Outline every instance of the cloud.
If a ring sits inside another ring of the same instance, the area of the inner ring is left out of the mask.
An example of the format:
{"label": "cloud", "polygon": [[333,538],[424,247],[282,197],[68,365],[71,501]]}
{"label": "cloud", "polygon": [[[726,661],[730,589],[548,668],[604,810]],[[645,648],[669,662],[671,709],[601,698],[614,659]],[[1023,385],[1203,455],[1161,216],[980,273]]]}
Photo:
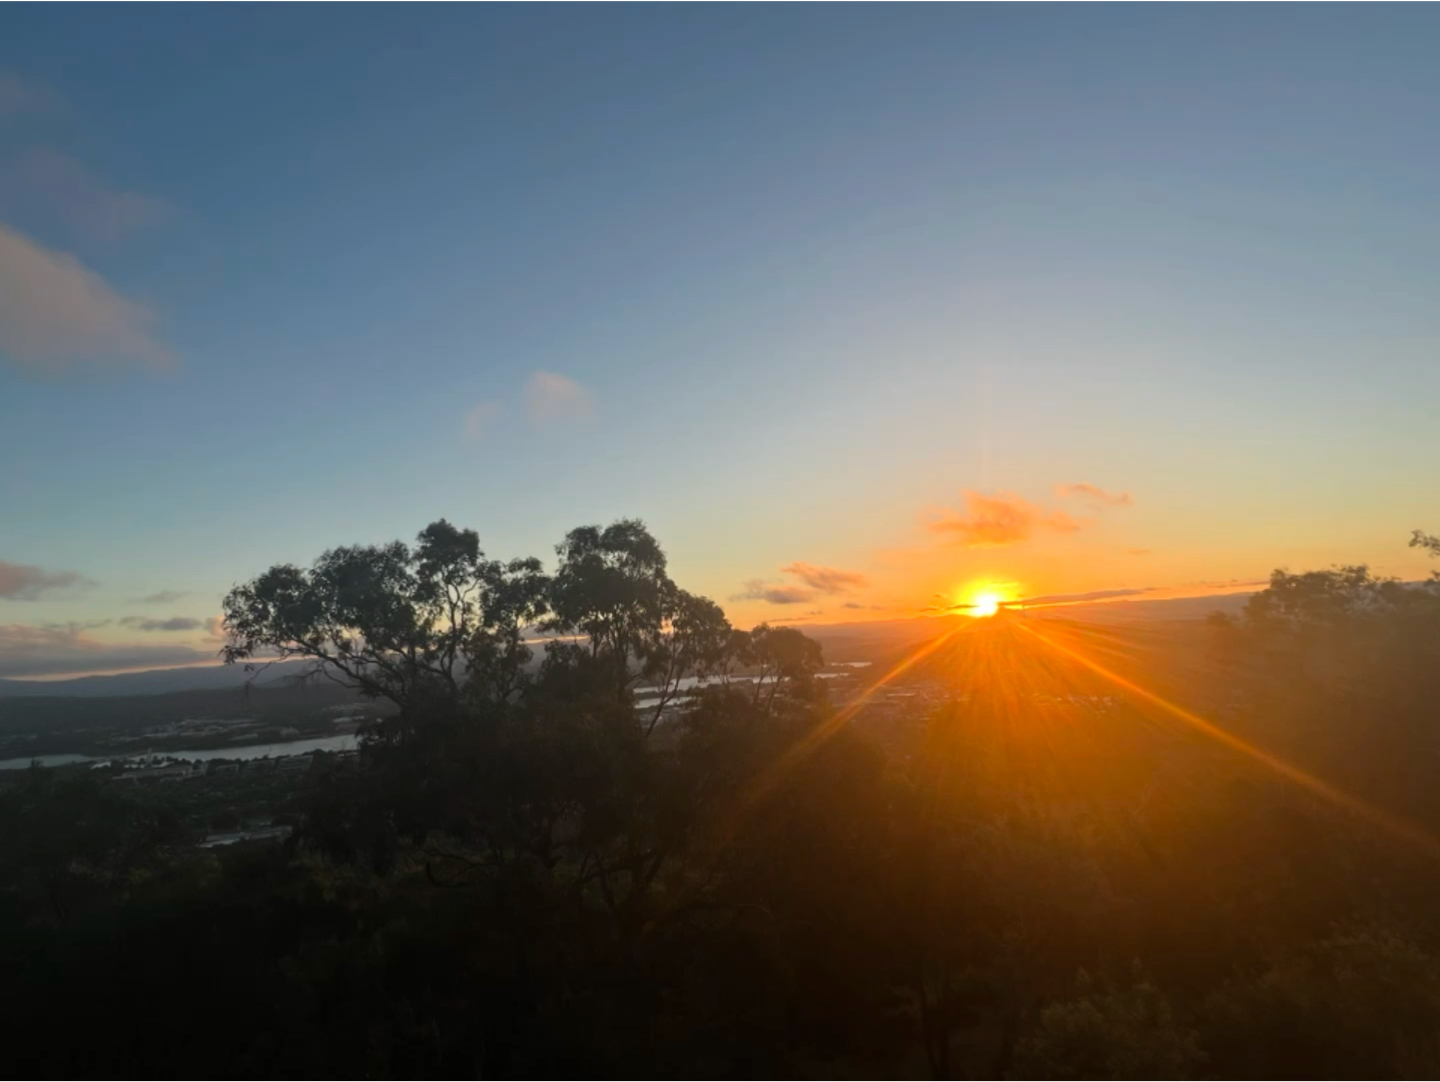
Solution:
{"label": "cloud", "polygon": [[0,224],[0,356],[35,372],[55,372],[76,361],[93,361],[112,364],[122,361],[135,361],[162,367],[172,362],[172,354],[150,332],[153,316],[147,309],[115,293],[106,282],[70,255],[45,249],[5,226]]}
{"label": "cloud", "polygon": [[555,373],[537,371],[530,378],[526,393],[528,411],[533,422],[542,423],[576,419],[588,416],[593,412],[593,402],[588,392],[580,385],[569,378]]}
{"label": "cloud", "polygon": [[846,609],[861,610],[869,607],[861,603],[855,602],[844,602],[841,607]]}
{"label": "cloud", "polygon": [[62,104],[62,100],[58,94],[47,86],[22,78],[18,74],[7,71],[0,71],[0,118],[26,115],[41,114],[58,110]]}
{"label": "cloud", "polygon": [[500,413],[500,407],[496,402],[486,401],[478,404],[465,413],[463,429],[465,438],[471,440],[480,438],[485,432],[488,426],[488,422],[494,419]]}
{"label": "cloud", "polygon": [[112,188],[78,161],[50,148],[33,148],[0,167],[0,208],[13,214],[42,214],[60,221],[78,237],[108,242],[120,239],[171,218],[175,211],[165,201],[142,193]]}
{"label": "cloud", "polygon": [[150,594],[140,598],[132,599],[129,603],[135,605],[170,604],[187,596],[186,592],[182,591],[165,590]]}
{"label": "cloud", "polygon": [[97,640],[88,633],[96,624],[70,623],[39,625],[0,625],[0,677],[30,677],[133,668],[174,666],[213,659],[213,653],[181,645],[156,646],[147,644],[107,643]]}
{"label": "cloud", "polygon": [[1110,493],[1096,486],[1086,483],[1068,483],[1055,485],[1056,494],[1061,498],[1078,498],[1097,506],[1114,507],[1129,506],[1133,505],[1133,498],[1129,492]]}
{"label": "cloud", "polygon": [[198,619],[186,617],[172,617],[164,619],[154,619],[132,616],[123,618],[119,621],[121,625],[134,628],[141,631],[150,632],[160,631],[165,632],[197,630],[205,626],[205,622]]}
{"label": "cloud", "polygon": [[208,639],[212,641],[224,641],[226,637],[225,630],[223,624],[223,617],[217,616],[211,616],[204,623]]}
{"label": "cloud", "polygon": [[867,586],[869,581],[862,573],[814,565],[802,562],[795,562],[780,569],[782,573],[789,574],[797,577],[811,588],[827,594],[848,593],[851,589]]}
{"label": "cloud", "polygon": [[1080,524],[1062,511],[1047,512],[1013,493],[1000,492],[990,496],[971,491],[965,491],[966,513],[962,515],[951,511],[928,527],[932,532],[956,535],[957,542],[967,547],[995,547],[1025,541],[1038,531],[1069,533],[1080,529]]}
{"label": "cloud", "polygon": [[746,581],[743,592],[731,596],[731,601],[750,600],[762,601],[777,605],[795,604],[813,601],[816,595],[814,591],[796,585],[780,583],[768,584],[759,579]]}
{"label": "cloud", "polygon": [[1158,588],[1152,587],[1100,590],[1081,593],[1044,595],[1005,602],[1006,607],[1027,607],[1069,604],[1136,596],[1152,592]]}
{"label": "cloud", "polygon": [[95,585],[90,580],[73,571],[48,571],[37,566],[8,563],[0,560],[0,599],[11,600],[35,600],[46,591],[71,587]]}
{"label": "cloud", "polygon": [[1153,550],[1146,548],[1129,548],[1125,550],[1127,555],[1134,556],[1142,556],[1150,554]]}
{"label": "cloud", "polygon": [[[1065,605],[1137,596],[1154,592],[1158,587],[1120,588],[1068,594],[1054,594],[1012,599],[1000,603],[1001,608],[1026,608]],[[981,606],[973,603],[952,603],[944,595],[936,594],[931,605],[921,609],[923,613],[950,614],[969,612]]]}

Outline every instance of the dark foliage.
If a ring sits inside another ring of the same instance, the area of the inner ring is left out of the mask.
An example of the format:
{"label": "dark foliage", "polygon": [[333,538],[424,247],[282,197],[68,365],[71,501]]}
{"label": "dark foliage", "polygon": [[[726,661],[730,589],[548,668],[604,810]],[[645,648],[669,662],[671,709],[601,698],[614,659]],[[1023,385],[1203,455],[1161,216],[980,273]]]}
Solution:
{"label": "dark foliage", "polygon": [[[732,630],[717,606],[674,586],[659,545],[637,521],[570,532],[553,579],[535,561],[491,562],[474,534],[437,522],[408,545],[332,550],[311,568],[275,567],[226,598],[231,658],[297,657],[395,708],[368,733],[358,757],[318,757],[302,782],[289,841],[197,851],[163,800],[107,786],[98,771],[22,772],[0,787],[0,980],[12,1072],[28,1076],[245,1077],[533,1076],[1348,1077],[1433,1074],[1440,1066],[1440,840],[1435,775],[1440,587],[1377,581],[1362,568],[1276,577],[1240,620],[1215,619],[1192,667],[1128,658],[1117,639],[1094,637],[1095,655],[1172,696],[1209,704],[1230,733],[1325,784],[1315,787],[1188,726],[1043,644],[1018,618],[981,625],[944,657],[954,691],[911,744],[883,749],[825,697],[818,645],[793,629]],[[553,635],[540,660],[530,644],[541,625]]]}

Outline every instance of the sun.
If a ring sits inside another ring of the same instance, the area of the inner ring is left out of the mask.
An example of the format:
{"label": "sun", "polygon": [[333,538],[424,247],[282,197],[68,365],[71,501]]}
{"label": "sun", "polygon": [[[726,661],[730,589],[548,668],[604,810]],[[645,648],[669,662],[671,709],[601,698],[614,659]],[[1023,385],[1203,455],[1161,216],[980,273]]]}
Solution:
{"label": "sun", "polygon": [[953,600],[949,612],[983,618],[996,616],[1012,604],[1018,593],[1018,584],[987,579],[977,579],[956,588],[950,596]]}
{"label": "sun", "polygon": [[996,593],[989,591],[983,591],[972,595],[969,610],[970,614],[977,617],[987,617],[994,616],[999,610],[1003,599]]}

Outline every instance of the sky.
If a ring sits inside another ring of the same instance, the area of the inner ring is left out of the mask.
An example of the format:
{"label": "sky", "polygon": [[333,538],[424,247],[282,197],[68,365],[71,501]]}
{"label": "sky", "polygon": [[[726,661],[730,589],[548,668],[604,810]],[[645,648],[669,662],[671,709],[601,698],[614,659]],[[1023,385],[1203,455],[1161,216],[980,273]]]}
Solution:
{"label": "sky", "polygon": [[1164,6],[228,7],[125,9],[12,6],[0,10],[0,678],[174,664],[214,657],[220,596],[275,562],[307,563],[329,546],[409,538],[437,517],[477,529],[490,556],[547,556],[570,527],[639,516],[663,543],[678,583],[717,600],[742,624],[908,618],[990,587],[1007,597],[1172,596],[1246,587],[1272,571],[1359,562],[1408,579],[1429,569],[1405,543],[1412,528],[1440,529],[1440,362],[1440,13],[1425,7]]}

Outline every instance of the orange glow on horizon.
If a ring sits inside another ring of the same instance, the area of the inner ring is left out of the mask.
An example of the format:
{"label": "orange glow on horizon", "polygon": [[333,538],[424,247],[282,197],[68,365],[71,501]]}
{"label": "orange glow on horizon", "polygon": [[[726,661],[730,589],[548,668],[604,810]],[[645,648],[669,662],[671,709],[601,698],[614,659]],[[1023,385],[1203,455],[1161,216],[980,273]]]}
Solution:
{"label": "orange glow on horizon", "polygon": [[1382,829],[1415,846],[1433,859],[1440,859],[1440,840],[1419,824],[1375,806],[1284,759],[1241,738],[1196,713],[1173,702],[1095,660],[1084,650],[1063,642],[1053,635],[1044,633],[1031,624],[1016,624],[1021,631],[1111,683],[1137,701],[1143,702],[1191,728],[1356,817]]}
{"label": "orange glow on horizon", "polygon": [[991,590],[975,594],[971,601],[970,610],[971,615],[978,617],[987,617],[995,615],[999,610],[1002,599]]}
{"label": "orange glow on horizon", "polygon": [[970,616],[981,618],[991,617],[997,614],[1002,606],[1014,599],[1014,584],[1002,584],[987,580],[971,583],[955,592],[955,606],[956,610]]}
{"label": "orange glow on horizon", "polygon": [[[965,702],[982,703],[990,727],[1015,734],[1026,732],[1044,742],[1056,741],[1058,734],[1045,732],[1042,713],[1040,724],[1020,725],[1027,716],[1027,697],[1036,693],[1052,699],[1073,694],[1094,695],[1094,689],[1084,689],[1053,662],[1060,657],[1107,683],[1153,719],[1176,722],[1348,814],[1412,846],[1432,859],[1440,859],[1440,839],[1416,822],[1378,806],[1233,733],[1119,671],[1140,660],[1121,638],[1090,624],[1039,626],[1027,621],[974,621],[918,645],[862,690],[859,695],[805,735],[747,787],[736,802],[713,824],[707,841],[717,848],[727,842],[794,768],[850,722],[880,692],[902,674],[932,657],[941,657],[945,676]],[[967,642],[973,647],[949,660],[943,650]],[[980,604],[980,593],[970,595],[970,605]]]}

